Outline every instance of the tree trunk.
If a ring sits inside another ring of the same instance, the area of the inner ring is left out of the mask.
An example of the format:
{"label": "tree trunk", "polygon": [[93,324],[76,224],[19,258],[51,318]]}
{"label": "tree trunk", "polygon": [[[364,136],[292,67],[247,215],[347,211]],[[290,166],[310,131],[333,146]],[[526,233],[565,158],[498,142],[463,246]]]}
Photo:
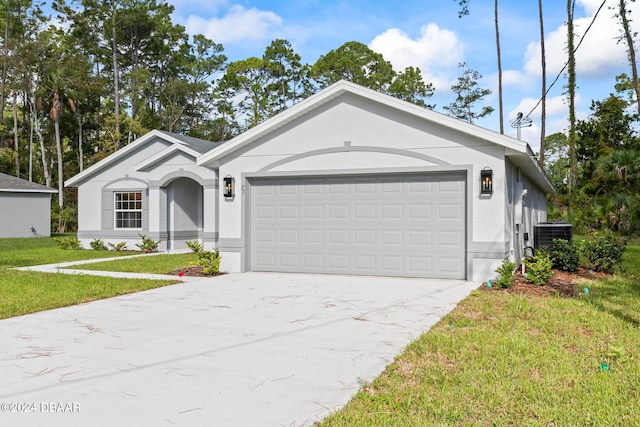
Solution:
{"label": "tree trunk", "polygon": [[50,188],[51,184],[51,176],[49,170],[46,156],[46,152],[44,144],[44,139],[41,131],[39,125],[39,119],[37,115],[37,110],[34,102],[30,107],[32,111],[31,112],[32,119],[34,122],[34,128],[39,140],[40,149],[41,153],[41,159],[43,167],[43,174],[45,178],[45,185]]}
{"label": "tree trunk", "polygon": [[541,60],[542,82],[541,107],[541,123],[540,146],[539,163],[544,167],[545,158],[544,153],[545,149],[546,127],[546,93],[547,89],[546,85],[546,58],[545,41],[542,0],[539,0],[539,17],[540,29],[541,51]]}
{"label": "tree trunk", "polygon": [[15,90],[13,93],[13,114],[14,130],[13,128],[14,136],[14,146],[16,154],[15,161],[16,173],[16,177],[20,178],[20,167],[19,136],[18,121],[17,98],[17,93]]}
{"label": "tree trunk", "polygon": [[569,220],[572,221],[573,196],[573,190],[576,184],[577,172],[576,141],[576,131],[575,127],[576,123],[575,108],[576,70],[574,42],[573,11],[574,0],[567,0],[567,19],[568,57],[568,81],[567,85],[569,98],[569,133],[568,137],[569,159],[569,174],[567,182],[569,197],[568,201],[569,215]]}
{"label": "tree trunk", "polygon": [[498,74],[498,87],[500,126],[500,133],[504,135],[503,103],[503,97],[502,74],[501,54],[500,41],[499,31],[498,8],[498,0],[495,0],[495,26],[496,44],[497,52]]}
{"label": "tree trunk", "polygon": [[625,37],[628,49],[628,57],[631,67],[633,84],[636,97],[638,112],[640,115],[640,85],[638,79],[638,74],[635,49],[633,40],[634,34],[630,28],[628,17],[627,18],[626,0],[619,0],[619,13],[624,32],[624,37]]}
{"label": "tree trunk", "polygon": [[54,93],[52,113],[54,124],[54,129],[56,145],[57,155],[58,185],[58,201],[59,211],[58,232],[64,232],[63,216],[64,198],[64,190],[63,161],[60,133],[59,120],[62,107],[60,99],[60,95],[58,91]]}
{"label": "tree trunk", "polygon": [[[5,25],[4,29],[3,50],[3,57],[2,72],[0,86],[0,118],[4,112],[5,104],[7,78],[8,56],[9,58],[8,47],[8,38],[9,16],[8,6],[5,11]],[[4,146],[4,133],[0,131],[0,148]]]}
{"label": "tree trunk", "polygon": [[119,112],[120,108],[119,87],[119,73],[117,57],[116,28],[116,12],[115,1],[112,0],[112,16],[111,14],[112,22],[112,48],[113,56],[112,54],[114,78],[114,104],[115,126],[114,150],[119,149],[120,129],[120,123]]}
{"label": "tree trunk", "polygon": [[83,170],[83,146],[82,142],[83,134],[82,117],[80,111],[79,102],[76,105],[76,110],[78,126],[78,145],[79,167],[79,171],[82,172]]}

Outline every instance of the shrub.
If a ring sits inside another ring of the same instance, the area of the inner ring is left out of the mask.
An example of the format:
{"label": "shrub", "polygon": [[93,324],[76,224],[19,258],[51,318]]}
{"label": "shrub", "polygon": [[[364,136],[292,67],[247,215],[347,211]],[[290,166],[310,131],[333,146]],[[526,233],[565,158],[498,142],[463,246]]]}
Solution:
{"label": "shrub", "polygon": [[579,265],[579,254],[578,245],[573,241],[568,241],[564,239],[553,239],[553,246],[550,251],[550,255],[553,267],[563,271],[576,271]]}
{"label": "shrub", "polygon": [[117,252],[121,252],[125,250],[127,245],[127,243],[123,241],[116,244],[110,243],[108,243],[108,245],[113,251]]}
{"label": "shrub", "polygon": [[506,258],[502,262],[501,266],[494,271],[500,275],[494,282],[495,286],[499,288],[506,288],[511,286],[513,278],[513,274],[516,268],[516,263]]}
{"label": "shrub", "polygon": [[197,240],[193,240],[195,241],[186,241],[186,245],[194,252],[196,253],[200,253],[203,249],[203,247],[201,243]]}
{"label": "shrub", "polygon": [[214,275],[219,273],[219,269],[221,258],[217,247],[213,252],[201,250],[198,254],[198,258],[197,265],[203,268],[203,273],[206,275]]}
{"label": "shrub", "polygon": [[597,271],[602,271],[612,273],[621,266],[623,256],[625,249],[625,242],[609,231],[604,233],[595,233],[592,239],[585,241],[584,246],[584,252],[593,268]]}
{"label": "shrub", "polygon": [[93,250],[100,251],[107,251],[108,249],[103,240],[102,239],[98,239],[96,238],[90,242],[90,245]]}
{"label": "shrub", "polygon": [[543,285],[553,276],[552,265],[553,265],[549,253],[542,251],[537,251],[532,257],[526,258],[523,262],[526,271],[525,276],[533,283],[537,285]]}
{"label": "shrub", "polygon": [[53,238],[62,249],[67,250],[75,250],[82,249],[80,242],[77,238],[65,237],[67,238]]}
{"label": "shrub", "polygon": [[144,234],[138,233],[138,235],[141,239],[142,241],[140,243],[136,243],[136,245],[141,251],[146,252],[153,252],[157,251],[160,242],[152,239]]}

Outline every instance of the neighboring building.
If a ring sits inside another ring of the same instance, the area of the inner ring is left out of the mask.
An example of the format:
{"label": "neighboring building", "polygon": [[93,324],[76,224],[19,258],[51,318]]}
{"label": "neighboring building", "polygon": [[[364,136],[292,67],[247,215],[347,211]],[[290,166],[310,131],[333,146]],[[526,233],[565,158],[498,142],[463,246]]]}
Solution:
{"label": "neighboring building", "polygon": [[51,233],[51,194],[56,194],[57,190],[2,173],[0,173],[0,238],[13,237],[49,237]]}
{"label": "neighboring building", "polygon": [[141,232],[161,242],[160,250],[183,249],[187,240],[200,239],[206,248],[219,247],[222,257],[222,271],[274,271],[377,275],[484,280],[495,275],[494,270],[506,256],[520,261],[526,246],[532,246],[533,225],[546,221],[546,194],[555,191],[527,144],[348,82],[341,81],[221,145],[155,130],[69,180],[65,185],[79,187],[78,236],[86,247],[96,237],[112,242],[127,241],[132,248]]}

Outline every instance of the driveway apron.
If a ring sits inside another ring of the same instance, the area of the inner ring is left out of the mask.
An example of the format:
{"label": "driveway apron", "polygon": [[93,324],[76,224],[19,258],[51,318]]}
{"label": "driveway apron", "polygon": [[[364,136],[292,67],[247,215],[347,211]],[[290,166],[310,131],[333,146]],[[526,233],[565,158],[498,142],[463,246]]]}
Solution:
{"label": "driveway apron", "polygon": [[0,426],[308,426],[346,404],[363,383],[374,379],[411,341],[419,337],[480,284],[458,280],[268,273],[239,273],[197,280],[139,293],[4,320],[0,321]]}

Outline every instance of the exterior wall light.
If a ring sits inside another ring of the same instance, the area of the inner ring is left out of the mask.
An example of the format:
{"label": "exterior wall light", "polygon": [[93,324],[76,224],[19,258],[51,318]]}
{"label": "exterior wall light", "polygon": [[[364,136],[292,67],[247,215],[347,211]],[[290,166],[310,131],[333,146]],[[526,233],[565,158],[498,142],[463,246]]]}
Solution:
{"label": "exterior wall light", "polygon": [[223,178],[224,190],[224,191],[223,195],[225,199],[234,198],[235,191],[234,186],[234,179],[231,175],[227,175],[227,176]]}
{"label": "exterior wall light", "polygon": [[481,170],[481,178],[480,191],[481,195],[491,195],[493,191],[493,173],[492,169],[486,167]]}

